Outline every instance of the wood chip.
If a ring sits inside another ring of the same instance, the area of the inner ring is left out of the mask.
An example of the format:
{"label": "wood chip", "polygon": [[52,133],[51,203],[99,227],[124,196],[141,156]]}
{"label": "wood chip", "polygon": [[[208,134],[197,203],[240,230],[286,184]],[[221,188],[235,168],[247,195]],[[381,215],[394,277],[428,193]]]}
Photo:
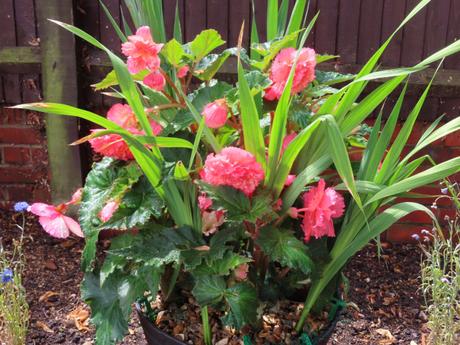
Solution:
{"label": "wood chip", "polygon": [[41,321],[37,321],[36,323],[36,327],[37,327],[48,333],[54,333],[54,331],[45,323]]}

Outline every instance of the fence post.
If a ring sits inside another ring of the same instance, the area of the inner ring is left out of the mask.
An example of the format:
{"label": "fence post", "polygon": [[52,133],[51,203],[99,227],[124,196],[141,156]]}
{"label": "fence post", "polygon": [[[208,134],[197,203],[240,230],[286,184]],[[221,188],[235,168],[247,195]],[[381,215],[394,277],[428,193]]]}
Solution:
{"label": "fence post", "polygon": [[[73,0],[37,0],[41,51],[42,88],[45,102],[63,103],[76,106],[78,101],[77,69],[76,62],[75,39],[73,35],[47,19],[54,19],[73,24]],[[46,127],[49,161],[51,173],[51,193],[53,201],[58,203],[68,199],[71,195],[72,191],[81,186],[82,180],[81,165],[79,147],[69,147],[69,143],[74,142],[78,137],[78,121],[74,118],[46,114]]]}

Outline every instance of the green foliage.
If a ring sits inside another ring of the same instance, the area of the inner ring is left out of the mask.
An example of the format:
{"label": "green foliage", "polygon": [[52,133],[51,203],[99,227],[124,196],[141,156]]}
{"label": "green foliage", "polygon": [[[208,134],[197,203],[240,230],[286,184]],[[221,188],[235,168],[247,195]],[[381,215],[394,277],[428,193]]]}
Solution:
{"label": "green foliage", "polygon": [[220,35],[216,30],[212,29],[208,29],[203,31],[195,37],[195,38],[189,45],[190,50],[194,57],[194,62],[198,62],[215,49],[221,46],[225,43],[222,39]]}
{"label": "green foliage", "polygon": [[256,242],[266,254],[270,257],[272,261],[276,261],[285,266],[304,272],[305,274],[309,274],[315,265],[309,256],[307,246],[297,239],[293,232],[285,229],[280,229],[272,227],[266,227],[260,231],[260,235]]}

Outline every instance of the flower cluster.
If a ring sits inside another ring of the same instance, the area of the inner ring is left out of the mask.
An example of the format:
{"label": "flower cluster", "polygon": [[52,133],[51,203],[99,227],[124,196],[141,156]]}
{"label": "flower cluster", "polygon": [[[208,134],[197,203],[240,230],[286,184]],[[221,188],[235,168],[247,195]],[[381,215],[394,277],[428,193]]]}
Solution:
{"label": "flower cluster", "polygon": [[149,73],[144,79],[144,84],[155,90],[160,91],[164,88],[166,81],[160,70],[161,61],[159,55],[159,53],[163,46],[163,44],[158,44],[154,42],[151,33],[150,28],[146,26],[143,26],[137,29],[136,34],[128,37],[128,42],[122,44],[122,53],[128,57],[127,63],[128,69],[133,75],[148,69]]}
{"label": "flower cluster", "polygon": [[13,281],[14,277],[14,273],[13,273],[12,269],[8,268],[6,268],[1,272],[0,273],[0,282],[4,284],[8,283]]}

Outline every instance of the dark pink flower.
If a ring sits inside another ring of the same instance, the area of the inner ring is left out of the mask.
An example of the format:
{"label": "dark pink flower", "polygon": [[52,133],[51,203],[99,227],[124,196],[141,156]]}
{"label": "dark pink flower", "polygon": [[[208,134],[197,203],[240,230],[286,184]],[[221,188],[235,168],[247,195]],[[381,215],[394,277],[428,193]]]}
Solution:
{"label": "dark pink flower", "polygon": [[305,236],[305,241],[308,242],[312,236],[318,238],[325,236],[331,237],[335,237],[334,225],[332,219],[341,217],[343,215],[345,206],[343,197],[332,188],[325,188],[325,182],[322,178],[319,182],[317,187],[313,187],[303,195],[304,207],[303,209],[297,209],[294,215],[298,216],[302,212],[304,213],[303,217],[302,226]]}
{"label": "dark pink flower", "polygon": [[296,179],[296,175],[292,174],[289,174],[291,175],[288,175],[287,180],[286,178],[285,185],[286,187],[291,185],[294,181]]}
{"label": "dark pink flower", "polygon": [[203,110],[202,114],[205,118],[206,125],[210,128],[219,128],[225,125],[227,118],[228,112],[228,108],[225,99],[219,99],[215,101],[206,105]]}
{"label": "dark pink flower", "polygon": [[122,53],[128,57],[127,65],[130,73],[135,74],[143,70],[148,69],[155,72],[160,66],[161,62],[158,55],[164,44],[158,44],[154,42],[149,27],[147,26],[143,26],[137,29],[136,34],[128,37],[128,42],[122,43]]}
{"label": "dark pink flower", "polygon": [[46,232],[53,237],[63,239],[69,237],[71,231],[73,233],[79,237],[84,237],[83,233],[78,223],[70,217],[63,215],[67,208],[65,204],[57,206],[50,205],[42,203],[35,203],[30,206],[28,210],[39,217],[39,222]]}
{"label": "dark pink flower", "polygon": [[156,71],[149,74],[144,78],[143,83],[147,86],[157,91],[161,91],[164,89],[166,82],[165,78],[162,73]]}
{"label": "dark pink flower", "polygon": [[111,219],[113,215],[118,209],[120,205],[120,202],[115,200],[111,200],[105,205],[99,213],[98,216],[101,221],[106,222]]}
{"label": "dark pink flower", "polygon": [[130,128],[134,128],[138,126],[138,122],[136,117],[129,105],[119,103],[112,106],[109,110],[107,114],[107,118],[122,127],[126,129]]}
{"label": "dark pink flower", "polygon": [[290,143],[296,138],[297,134],[298,133],[293,133],[286,135],[283,141],[281,153],[285,153],[284,152]]}
{"label": "dark pink flower", "polygon": [[206,159],[204,167],[201,173],[201,178],[207,183],[214,185],[221,185],[230,186],[236,189],[240,190],[248,196],[251,196],[254,191],[264,178],[264,172],[262,167],[256,160],[252,154],[242,149],[235,147],[227,147],[217,154],[209,154]]}
{"label": "dark pink flower", "polygon": [[[265,99],[272,101],[280,98],[283,92],[289,76],[292,67],[294,63],[297,52],[294,48],[286,48],[281,50],[273,62],[270,73],[270,78],[273,84],[265,90]],[[296,67],[293,81],[291,94],[295,94],[305,89],[307,85],[315,79],[316,55],[314,50],[310,48],[302,48]]]}
{"label": "dark pink flower", "polygon": [[[94,151],[104,156],[111,157],[117,159],[126,161],[134,159],[134,157],[130,150],[128,146],[121,136],[117,134],[107,134],[102,136],[91,139],[89,141]],[[139,135],[144,134],[144,132],[134,128],[128,130],[133,134]],[[92,134],[103,130],[97,129],[95,129],[97,130],[92,130]]]}
{"label": "dark pink flower", "polygon": [[177,77],[181,79],[182,78],[183,78],[188,74],[189,70],[189,66],[187,65],[186,65],[182,67],[177,71]]}
{"label": "dark pink flower", "polygon": [[201,211],[205,211],[212,207],[212,200],[205,195],[204,193],[198,197],[198,199],[199,207]]}

